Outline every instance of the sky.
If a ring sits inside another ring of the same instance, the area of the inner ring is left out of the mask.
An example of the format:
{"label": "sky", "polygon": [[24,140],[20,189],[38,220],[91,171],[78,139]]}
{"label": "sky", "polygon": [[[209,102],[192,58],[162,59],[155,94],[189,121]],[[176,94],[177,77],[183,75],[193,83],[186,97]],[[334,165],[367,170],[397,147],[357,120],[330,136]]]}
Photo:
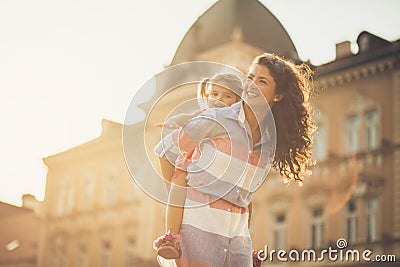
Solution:
{"label": "sky", "polygon": [[[43,200],[47,170],[41,159],[61,152],[100,136],[102,118],[123,123],[126,111],[136,91],[143,83],[170,63],[177,47],[191,25],[216,1],[212,0],[164,0],[144,1],[120,0],[107,1],[103,0],[0,0],[0,201],[20,206],[22,194],[34,194],[38,200]],[[352,42],[353,52],[357,51],[356,40],[359,33],[365,30],[390,41],[400,40],[400,0],[260,0],[277,18],[285,28],[292,39],[302,60],[310,60],[315,66],[334,60],[335,44],[347,40]]]}

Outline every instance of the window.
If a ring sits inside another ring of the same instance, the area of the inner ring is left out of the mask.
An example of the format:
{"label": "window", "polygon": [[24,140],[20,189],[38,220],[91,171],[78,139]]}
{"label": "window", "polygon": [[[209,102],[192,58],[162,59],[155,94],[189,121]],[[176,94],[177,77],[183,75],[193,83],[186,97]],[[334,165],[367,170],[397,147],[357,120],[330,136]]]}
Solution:
{"label": "window", "polygon": [[377,228],[378,208],[378,202],[376,198],[370,198],[365,201],[365,208],[366,214],[365,218],[366,228],[366,240],[368,243],[373,242],[377,240]]}
{"label": "window", "polygon": [[370,150],[377,148],[378,144],[379,122],[379,115],[377,111],[378,110],[371,110],[366,113],[366,135],[367,149]]}
{"label": "window", "polygon": [[66,179],[60,179],[57,188],[56,204],[55,209],[55,214],[60,216],[71,212],[73,208],[74,202],[74,189],[71,183],[65,178]]}
{"label": "window", "polygon": [[72,184],[68,183],[67,186],[66,191],[67,193],[65,203],[65,209],[66,213],[71,213],[73,210],[74,202],[74,198],[75,192],[74,188]]}
{"label": "window", "polygon": [[359,127],[360,123],[359,118],[357,115],[352,115],[347,118],[347,147],[348,153],[356,153],[359,149]]}
{"label": "window", "polygon": [[88,265],[88,257],[86,251],[87,250],[83,247],[82,246],[78,252],[78,267],[87,267]]}
{"label": "window", "polygon": [[55,214],[58,215],[62,215],[64,211],[64,206],[66,195],[65,185],[65,181],[64,180],[60,180],[58,185],[57,188],[55,208]]}
{"label": "window", "polygon": [[67,267],[67,258],[66,256],[62,250],[57,250],[59,251],[55,252],[51,259],[51,265],[55,267]]}
{"label": "window", "polygon": [[83,208],[86,210],[93,208],[94,201],[95,185],[94,180],[92,179],[87,179],[84,185],[84,189]]}
{"label": "window", "polygon": [[52,252],[52,266],[57,267],[66,267],[68,266],[67,261],[68,257],[66,247],[65,237],[58,235],[53,240],[52,246],[54,250]]}
{"label": "window", "polygon": [[357,240],[357,208],[356,201],[353,199],[348,202],[347,207],[347,218],[346,222],[347,226],[347,239],[350,244],[354,244]]}
{"label": "window", "polygon": [[322,160],[326,158],[327,154],[327,130],[325,125],[321,123],[319,125],[318,123],[317,133],[314,139],[314,146],[313,156],[315,160]]}
{"label": "window", "polygon": [[320,248],[322,247],[323,243],[323,233],[324,229],[323,220],[323,209],[320,207],[312,209],[311,229],[311,247],[315,249]]}
{"label": "window", "polygon": [[110,267],[111,265],[111,246],[110,242],[106,241],[104,242],[103,242],[101,254],[101,267]]}
{"label": "window", "polygon": [[286,218],[285,214],[279,214],[275,216],[274,235],[274,249],[276,250],[280,250],[285,248],[286,230]]}
{"label": "window", "polygon": [[126,253],[125,266],[126,267],[132,267],[136,266],[135,262],[134,247],[134,239],[132,238],[127,241]]}
{"label": "window", "polygon": [[58,255],[57,264],[56,266],[63,267],[67,267],[67,257],[64,252],[60,251]]}
{"label": "window", "polygon": [[105,198],[105,203],[107,206],[111,206],[115,204],[117,199],[117,180],[115,176],[111,176],[107,178],[105,186],[105,193],[106,191]]}

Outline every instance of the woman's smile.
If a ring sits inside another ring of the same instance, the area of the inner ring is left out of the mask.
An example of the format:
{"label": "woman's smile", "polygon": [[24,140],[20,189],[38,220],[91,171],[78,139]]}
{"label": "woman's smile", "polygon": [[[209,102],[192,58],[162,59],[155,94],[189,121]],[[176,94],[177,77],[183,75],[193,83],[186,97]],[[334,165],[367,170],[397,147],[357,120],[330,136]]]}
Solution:
{"label": "woman's smile", "polygon": [[252,98],[259,97],[259,94],[252,90],[246,90],[246,94],[248,98]]}

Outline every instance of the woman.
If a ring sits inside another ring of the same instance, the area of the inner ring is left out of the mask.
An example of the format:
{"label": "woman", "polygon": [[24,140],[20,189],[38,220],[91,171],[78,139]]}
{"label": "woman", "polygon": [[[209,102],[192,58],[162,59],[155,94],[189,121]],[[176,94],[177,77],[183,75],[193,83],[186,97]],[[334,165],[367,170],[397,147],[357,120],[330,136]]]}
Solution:
{"label": "woman", "polygon": [[[309,96],[311,89],[311,71],[306,64],[297,66],[276,55],[265,53],[255,58],[249,69],[248,78],[244,85],[243,100],[227,108],[210,109],[190,121],[182,128],[171,133],[172,138],[175,142],[175,147],[165,147],[162,140],[157,147],[156,152],[161,158],[162,166],[167,158],[175,165],[176,174],[172,180],[171,190],[179,191],[182,198],[170,199],[169,206],[182,206],[184,210],[180,233],[171,233],[167,238],[180,240],[181,256],[177,261],[178,265],[195,267],[252,266],[252,258],[251,239],[248,228],[248,208],[252,195],[264,180],[271,166],[278,170],[286,182],[293,179],[301,185],[304,177],[312,164],[311,157],[312,134],[315,128],[310,116]],[[180,151],[179,155],[173,151]]]}

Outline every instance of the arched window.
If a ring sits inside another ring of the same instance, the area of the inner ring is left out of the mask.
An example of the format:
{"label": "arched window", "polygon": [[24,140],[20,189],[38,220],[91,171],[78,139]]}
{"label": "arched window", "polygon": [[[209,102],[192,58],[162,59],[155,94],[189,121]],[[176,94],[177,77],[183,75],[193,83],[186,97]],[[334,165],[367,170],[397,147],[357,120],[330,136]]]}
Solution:
{"label": "arched window", "polygon": [[357,241],[357,231],[358,227],[357,226],[358,222],[357,211],[357,203],[355,199],[351,199],[348,203],[347,206],[346,223],[347,235],[347,239],[350,244],[355,244]]}
{"label": "arched window", "polygon": [[326,116],[324,116],[320,110],[316,109],[314,114],[316,114],[314,120],[315,120],[317,125],[317,129],[316,133],[314,137],[313,152],[313,159],[320,161],[326,159],[328,154],[328,124],[329,122]]}
{"label": "arched window", "polygon": [[275,216],[273,228],[274,240],[274,249],[278,251],[278,250],[285,249],[286,241],[286,227],[287,229],[286,214],[284,213],[279,213],[275,215]]}
{"label": "arched window", "polygon": [[311,220],[311,246],[313,249],[317,249],[322,247],[323,245],[323,235],[324,231],[323,214],[323,208],[321,207],[317,207],[312,209]]}
{"label": "arched window", "polygon": [[365,113],[366,136],[366,146],[367,150],[372,150],[378,147],[379,133],[379,114],[377,110],[375,109],[371,109]]}
{"label": "arched window", "polygon": [[378,226],[377,227],[378,221],[378,200],[375,196],[371,198],[367,198],[365,201],[365,226],[366,242],[368,243],[376,241],[378,236],[377,232]]}

